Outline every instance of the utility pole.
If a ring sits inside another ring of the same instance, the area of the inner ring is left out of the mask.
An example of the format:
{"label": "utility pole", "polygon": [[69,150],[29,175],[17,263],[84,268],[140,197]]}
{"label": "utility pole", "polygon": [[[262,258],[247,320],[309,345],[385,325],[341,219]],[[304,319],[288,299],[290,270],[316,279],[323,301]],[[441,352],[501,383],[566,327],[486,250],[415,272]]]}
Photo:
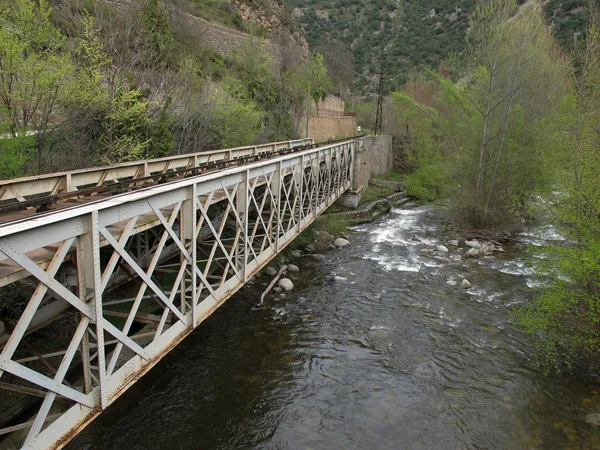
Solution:
{"label": "utility pole", "polygon": [[376,114],[374,130],[375,135],[382,135],[382,115],[383,99],[384,75],[383,71],[379,73],[379,80],[378,93]]}

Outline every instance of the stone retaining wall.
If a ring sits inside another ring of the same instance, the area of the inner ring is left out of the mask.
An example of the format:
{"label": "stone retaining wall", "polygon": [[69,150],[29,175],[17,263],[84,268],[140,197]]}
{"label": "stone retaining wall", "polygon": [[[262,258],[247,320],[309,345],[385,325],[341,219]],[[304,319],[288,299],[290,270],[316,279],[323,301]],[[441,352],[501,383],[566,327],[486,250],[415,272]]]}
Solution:
{"label": "stone retaining wall", "polygon": [[340,199],[340,203],[348,207],[357,208],[364,191],[367,187],[372,176],[384,175],[392,171],[393,167],[393,156],[392,137],[384,135],[382,136],[368,136],[358,139],[354,154],[353,181],[352,188],[343,195]]}

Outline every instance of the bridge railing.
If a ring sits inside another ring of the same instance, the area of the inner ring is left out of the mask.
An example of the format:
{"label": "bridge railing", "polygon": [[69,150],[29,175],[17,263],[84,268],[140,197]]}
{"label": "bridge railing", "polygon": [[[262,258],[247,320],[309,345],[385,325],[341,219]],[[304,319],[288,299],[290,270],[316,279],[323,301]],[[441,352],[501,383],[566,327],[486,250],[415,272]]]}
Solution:
{"label": "bridge railing", "polygon": [[308,138],[298,140],[284,141],[272,143],[185,154],[99,167],[47,174],[8,180],[0,180],[0,201],[12,200],[22,202],[26,201],[33,196],[57,194],[63,192],[72,192],[84,187],[97,186],[126,179],[144,178],[153,175],[181,169],[192,168],[220,161],[230,161],[243,157],[276,152],[283,150],[314,143],[313,139]]}
{"label": "bridge railing", "polygon": [[[30,421],[0,425],[0,434],[15,433],[23,439],[23,447],[34,449],[59,447],[107,407],[289,243],[351,185],[355,141],[346,141],[151,187],[112,197],[104,201],[39,215],[28,221],[0,226],[0,280],[23,279],[10,309],[12,317],[6,323],[10,334],[0,342],[0,388],[34,400],[24,406],[37,411]],[[112,289],[111,279],[129,279],[117,289]],[[34,330],[37,338],[28,340]]]}

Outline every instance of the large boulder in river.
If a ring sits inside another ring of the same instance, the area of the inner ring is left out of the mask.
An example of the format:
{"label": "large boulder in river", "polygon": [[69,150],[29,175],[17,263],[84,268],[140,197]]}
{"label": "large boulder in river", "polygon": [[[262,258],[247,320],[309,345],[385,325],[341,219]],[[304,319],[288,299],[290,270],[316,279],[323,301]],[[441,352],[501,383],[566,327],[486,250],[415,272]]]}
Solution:
{"label": "large boulder in river", "polygon": [[465,254],[465,257],[470,258],[476,258],[480,256],[480,252],[478,249],[474,248],[470,248]]}
{"label": "large boulder in river", "polygon": [[346,239],[339,237],[341,238],[337,238],[334,242],[334,245],[339,248],[346,247],[350,245],[350,242]]}
{"label": "large boulder in river", "polygon": [[280,288],[284,291],[289,291],[293,289],[294,287],[293,283],[290,279],[286,278],[283,278],[279,280],[278,284]]}

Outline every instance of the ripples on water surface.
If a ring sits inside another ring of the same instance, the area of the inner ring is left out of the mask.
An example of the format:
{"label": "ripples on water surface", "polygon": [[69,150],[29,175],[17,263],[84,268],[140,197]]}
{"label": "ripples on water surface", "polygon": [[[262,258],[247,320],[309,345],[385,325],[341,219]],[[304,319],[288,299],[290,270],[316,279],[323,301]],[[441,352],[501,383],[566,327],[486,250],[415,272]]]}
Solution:
{"label": "ripples on water surface", "polygon": [[[248,288],[237,294],[70,444],[70,448],[109,449],[403,449],[459,449],[600,448],[599,430],[585,422],[586,414],[600,412],[600,389],[571,378],[546,378],[526,358],[526,339],[511,325],[510,308],[526,299],[525,284],[535,282],[517,250],[509,250],[497,260],[455,261],[436,259],[418,252],[426,244],[446,243],[434,208],[425,207],[395,211],[378,222],[358,228],[350,248],[331,252],[326,263],[306,262],[295,282],[299,287],[285,300],[268,299],[266,307],[258,311],[250,310],[260,294]],[[332,271],[349,279],[336,285],[324,279]],[[466,291],[459,286],[462,279],[467,277],[474,286]],[[530,241],[548,238],[542,233],[531,233]],[[458,282],[457,287],[446,284],[450,279]]]}

